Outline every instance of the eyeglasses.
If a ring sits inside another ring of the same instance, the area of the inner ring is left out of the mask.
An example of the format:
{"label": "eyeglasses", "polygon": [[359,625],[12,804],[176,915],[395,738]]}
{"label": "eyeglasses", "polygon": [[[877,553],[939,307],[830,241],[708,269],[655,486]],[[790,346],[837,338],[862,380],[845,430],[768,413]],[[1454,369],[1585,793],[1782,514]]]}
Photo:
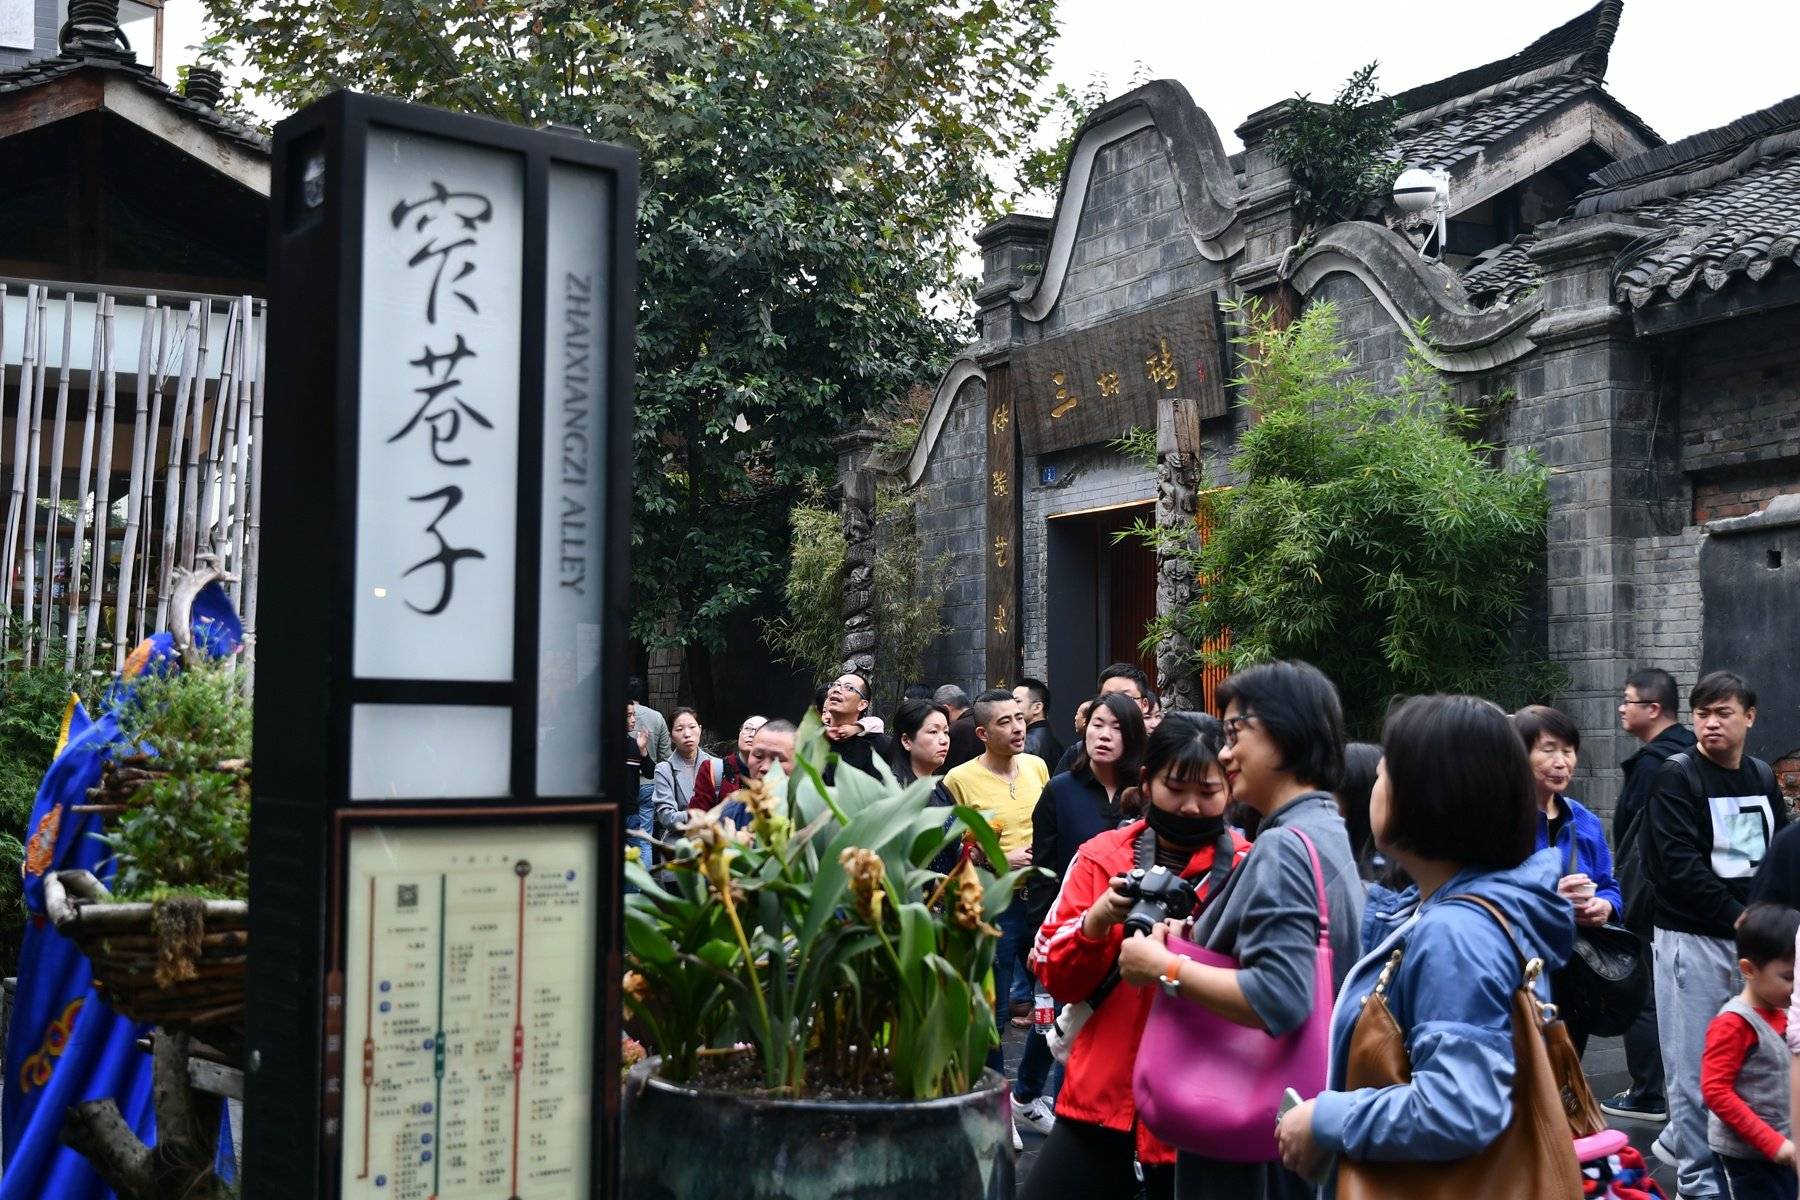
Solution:
{"label": "eyeglasses", "polygon": [[1238,739],[1240,727],[1248,727],[1255,718],[1248,715],[1240,715],[1221,719],[1224,729],[1224,741],[1227,746],[1235,745]]}
{"label": "eyeglasses", "polygon": [[1635,700],[1627,698],[1621,702],[1621,706],[1658,706],[1660,702],[1651,701]]}
{"label": "eyeglasses", "polygon": [[839,679],[831,683],[828,687],[828,691],[846,691],[851,692],[866,700],[868,696],[864,688],[852,681],[845,679]]}

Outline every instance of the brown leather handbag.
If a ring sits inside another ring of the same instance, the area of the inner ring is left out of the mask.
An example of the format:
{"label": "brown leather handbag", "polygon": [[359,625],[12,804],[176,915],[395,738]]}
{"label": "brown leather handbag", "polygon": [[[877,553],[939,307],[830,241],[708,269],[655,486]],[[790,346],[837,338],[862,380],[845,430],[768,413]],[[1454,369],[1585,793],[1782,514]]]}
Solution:
{"label": "brown leather handbag", "polygon": [[[1523,978],[1512,1000],[1512,1032],[1517,1065],[1513,1086],[1513,1114],[1509,1126],[1484,1150],[1467,1158],[1440,1162],[1359,1162],[1340,1156],[1336,1184],[1337,1200],[1578,1200],[1582,1195],[1580,1167],[1574,1153],[1574,1137],[1546,1044],[1547,1015],[1532,990],[1544,967],[1540,958],[1529,959],[1508,921],[1496,907],[1480,897],[1463,893],[1450,899],[1473,902],[1500,923],[1514,947]],[[1385,1087],[1410,1083],[1411,1067],[1406,1041],[1385,1000],[1385,990],[1404,952],[1396,949],[1363,1007],[1351,1036],[1345,1082],[1346,1090]]]}

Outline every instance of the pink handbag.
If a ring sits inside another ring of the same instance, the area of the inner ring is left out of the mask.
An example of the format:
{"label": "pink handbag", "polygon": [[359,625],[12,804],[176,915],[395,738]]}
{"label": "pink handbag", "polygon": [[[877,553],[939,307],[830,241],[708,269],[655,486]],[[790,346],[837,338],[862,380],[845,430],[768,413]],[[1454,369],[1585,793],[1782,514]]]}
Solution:
{"label": "pink handbag", "polygon": [[[1334,996],[1328,908],[1318,852],[1309,836],[1296,830],[1308,850],[1318,897],[1319,930],[1314,973],[1312,1011],[1300,1027],[1281,1036],[1236,1023],[1196,1003],[1158,991],[1143,1032],[1134,1067],[1133,1085],[1137,1114],[1157,1137],[1181,1150],[1221,1161],[1249,1163],[1278,1161],[1279,1155],[1275,1134],[1278,1107],[1288,1086],[1307,1098],[1325,1090],[1329,1028]],[[1238,969],[1238,960],[1170,935],[1168,949],[1209,966]]]}

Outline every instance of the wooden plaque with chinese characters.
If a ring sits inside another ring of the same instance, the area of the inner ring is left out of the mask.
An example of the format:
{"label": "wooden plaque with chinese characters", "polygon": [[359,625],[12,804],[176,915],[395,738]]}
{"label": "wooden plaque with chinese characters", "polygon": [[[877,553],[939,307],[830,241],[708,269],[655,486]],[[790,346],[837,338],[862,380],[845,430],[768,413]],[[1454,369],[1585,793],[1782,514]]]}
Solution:
{"label": "wooden plaque with chinese characters", "polygon": [[1012,386],[1013,372],[1007,365],[990,368],[987,379],[988,415],[985,539],[986,581],[986,680],[988,687],[1012,687],[1019,671],[1019,587],[1020,491],[1018,485],[1018,425]]}
{"label": "wooden plaque with chinese characters", "polygon": [[1017,349],[1011,362],[1014,401],[1023,453],[1033,455],[1113,440],[1134,427],[1156,429],[1158,402],[1174,398],[1194,401],[1203,420],[1223,416],[1228,412],[1215,297],[1211,293],[1168,303],[1150,310]]}

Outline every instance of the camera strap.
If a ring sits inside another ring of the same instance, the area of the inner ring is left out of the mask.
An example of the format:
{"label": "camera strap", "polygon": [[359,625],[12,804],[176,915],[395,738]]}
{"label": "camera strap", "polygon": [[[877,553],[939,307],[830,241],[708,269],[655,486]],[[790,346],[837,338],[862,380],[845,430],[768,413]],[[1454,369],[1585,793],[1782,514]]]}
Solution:
{"label": "camera strap", "polygon": [[[1200,897],[1200,906],[1204,905],[1217,895],[1222,882],[1231,872],[1235,855],[1231,830],[1228,826],[1215,845],[1212,863],[1203,881],[1204,895]],[[1156,835],[1146,822],[1134,846],[1134,867],[1148,872],[1155,864]],[[1096,1010],[1121,981],[1121,973],[1115,958],[1114,964],[1086,1001],[1090,1009]],[[1195,916],[1201,910],[1197,906]]]}

